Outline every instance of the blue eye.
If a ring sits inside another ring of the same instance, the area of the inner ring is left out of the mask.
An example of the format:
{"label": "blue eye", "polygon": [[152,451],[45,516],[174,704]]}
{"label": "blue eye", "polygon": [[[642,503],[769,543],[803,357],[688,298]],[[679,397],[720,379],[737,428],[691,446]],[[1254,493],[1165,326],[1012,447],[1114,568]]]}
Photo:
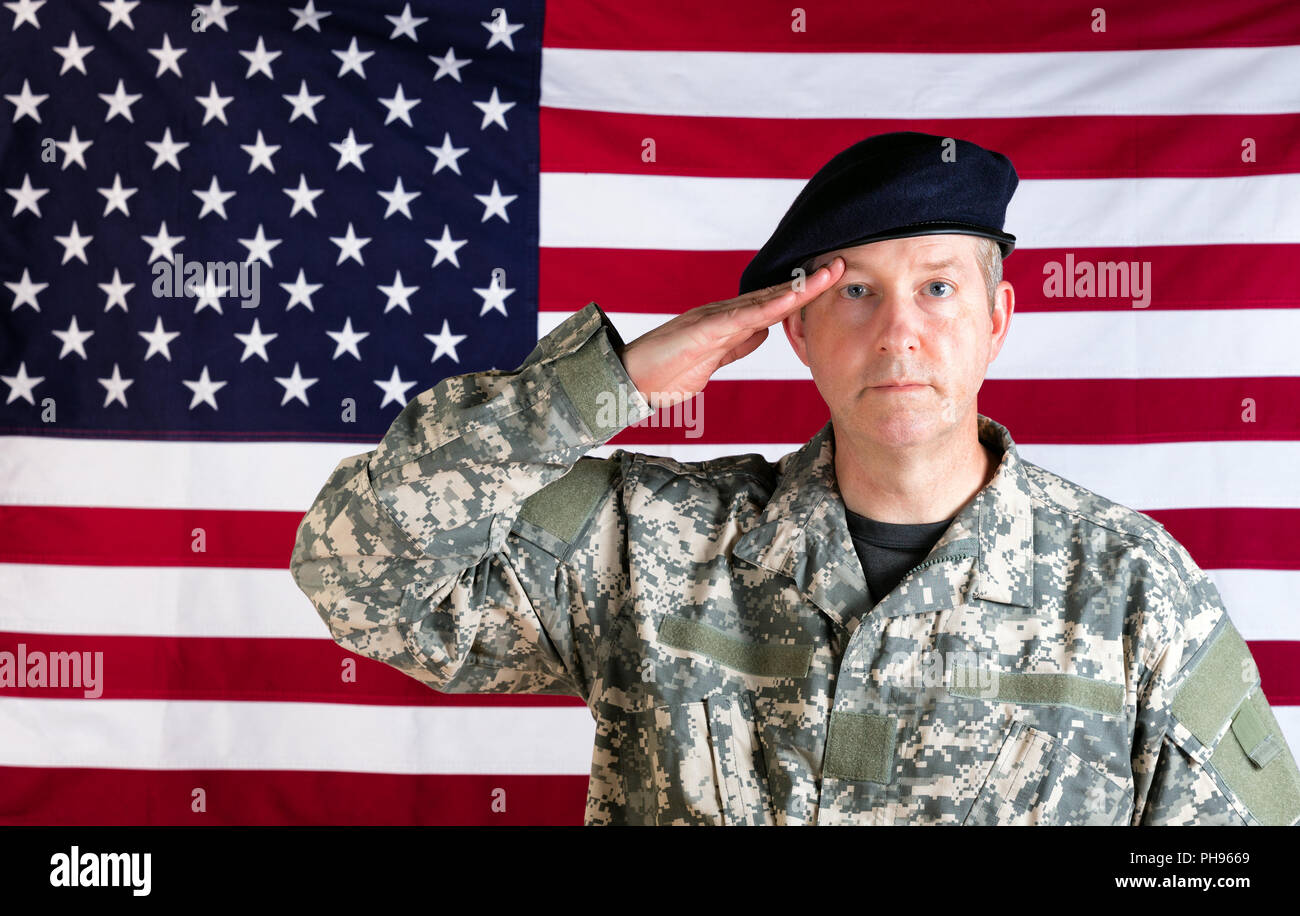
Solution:
{"label": "blue eye", "polygon": [[845,291],[856,288],[863,291],[861,295],[851,295],[847,298],[853,299],[857,299],[861,298],[867,294],[867,288],[864,284],[858,283],[854,283],[844,287]]}
{"label": "blue eye", "polygon": [[[951,290],[953,285],[945,281],[933,281],[928,285],[932,288],[936,286],[943,286],[947,287]],[[946,295],[939,296],[941,299],[951,295],[951,292]]]}

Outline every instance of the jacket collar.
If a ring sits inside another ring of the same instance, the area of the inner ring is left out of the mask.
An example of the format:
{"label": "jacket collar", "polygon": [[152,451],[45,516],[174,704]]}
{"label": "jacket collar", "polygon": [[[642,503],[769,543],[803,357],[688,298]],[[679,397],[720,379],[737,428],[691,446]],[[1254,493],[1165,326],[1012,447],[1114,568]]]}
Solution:
{"label": "jacket collar", "polygon": [[[733,549],[734,556],[793,579],[802,594],[842,625],[862,607],[868,587],[848,530],[844,504],[835,479],[833,425],[830,421],[806,444],[778,461],[779,481],[759,523],[739,538]],[[1013,440],[1006,428],[981,413],[978,417],[978,438],[1003,456],[993,477],[958,513],[922,564],[931,569],[946,558],[974,558],[974,575],[963,578],[951,597],[962,603],[977,598],[1026,608],[1033,605],[1034,559],[1030,486]]]}

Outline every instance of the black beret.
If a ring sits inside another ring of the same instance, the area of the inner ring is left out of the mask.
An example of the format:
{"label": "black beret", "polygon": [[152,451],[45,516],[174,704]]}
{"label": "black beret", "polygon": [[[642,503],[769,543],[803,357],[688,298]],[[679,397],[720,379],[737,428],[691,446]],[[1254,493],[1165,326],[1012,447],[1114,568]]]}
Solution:
{"label": "black beret", "polygon": [[1008,157],[965,140],[909,131],[881,134],[863,139],[834,156],[804,186],[770,237],[742,273],[739,294],[790,281],[793,269],[814,255],[873,241],[931,234],[968,234],[997,240],[1004,258],[1014,249],[1015,236],[1002,231],[1008,204],[1018,184],[1018,176]]}

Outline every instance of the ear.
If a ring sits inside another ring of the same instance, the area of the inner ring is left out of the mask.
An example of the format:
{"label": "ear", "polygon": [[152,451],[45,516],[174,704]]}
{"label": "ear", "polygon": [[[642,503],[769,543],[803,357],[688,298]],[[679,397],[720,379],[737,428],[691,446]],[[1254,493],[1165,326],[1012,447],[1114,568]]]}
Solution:
{"label": "ear", "polygon": [[998,286],[995,291],[995,301],[993,310],[991,314],[991,333],[989,361],[990,364],[996,359],[1007,337],[1015,303],[1014,289],[1011,283],[1004,280]]}
{"label": "ear", "polygon": [[782,321],[783,327],[794,351],[802,363],[810,369],[810,365],[807,355],[806,326],[802,313],[807,307],[806,305],[786,316]]}

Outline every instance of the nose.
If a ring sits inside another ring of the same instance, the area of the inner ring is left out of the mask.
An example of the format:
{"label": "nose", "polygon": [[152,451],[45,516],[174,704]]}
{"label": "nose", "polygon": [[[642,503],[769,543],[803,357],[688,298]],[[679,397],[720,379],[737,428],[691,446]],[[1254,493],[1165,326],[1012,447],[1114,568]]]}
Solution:
{"label": "nose", "polygon": [[873,322],[876,326],[876,347],[879,353],[903,353],[919,349],[922,315],[920,309],[909,295],[890,290],[882,296],[873,316]]}

